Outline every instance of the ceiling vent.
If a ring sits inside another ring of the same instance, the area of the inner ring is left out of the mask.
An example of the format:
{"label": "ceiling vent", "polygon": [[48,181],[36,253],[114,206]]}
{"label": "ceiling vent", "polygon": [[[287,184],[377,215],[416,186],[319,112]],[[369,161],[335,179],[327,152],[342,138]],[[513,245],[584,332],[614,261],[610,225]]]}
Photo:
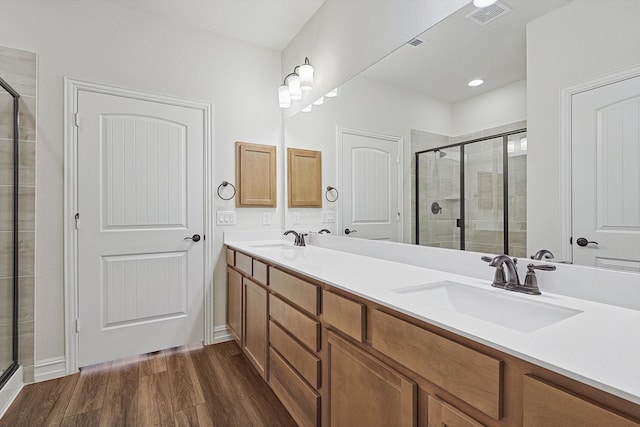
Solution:
{"label": "ceiling vent", "polygon": [[509,12],[511,9],[502,2],[497,2],[492,5],[484,8],[478,8],[476,9],[466,16],[466,18],[479,25],[483,26],[493,21],[503,15]]}
{"label": "ceiling vent", "polygon": [[414,38],[407,43],[408,44],[412,46],[416,47],[424,43],[424,41],[418,38]]}

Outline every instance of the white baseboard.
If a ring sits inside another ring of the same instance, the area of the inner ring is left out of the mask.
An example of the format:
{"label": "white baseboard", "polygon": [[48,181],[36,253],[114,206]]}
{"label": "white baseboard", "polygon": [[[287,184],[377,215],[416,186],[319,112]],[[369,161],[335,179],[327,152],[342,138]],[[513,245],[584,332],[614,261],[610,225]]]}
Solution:
{"label": "white baseboard", "polygon": [[224,326],[220,326],[214,327],[214,337],[213,344],[216,344],[233,340],[233,336],[226,325],[222,325]]}
{"label": "white baseboard", "polygon": [[18,369],[0,391],[0,419],[4,414],[18,395],[24,385],[23,380],[23,374],[22,367],[19,367]]}
{"label": "white baseboard", "polygon": [[64,356],[57,357],[36,361],[34,365],[34,381],[39,382],[61,377],[66,375],[66,362]]}

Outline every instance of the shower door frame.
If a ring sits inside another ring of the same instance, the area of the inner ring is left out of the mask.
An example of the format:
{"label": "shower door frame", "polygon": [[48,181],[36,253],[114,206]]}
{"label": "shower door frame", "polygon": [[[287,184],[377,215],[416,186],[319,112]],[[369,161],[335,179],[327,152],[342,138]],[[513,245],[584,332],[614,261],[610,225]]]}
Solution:
{"label": "shower door frame", "polygon": [[12,305],[13,309],[12,316],[12,363],[5,369],[0,377],[0,390],[7,383],[19,366],[18,360],[18,276],[18,207],[19,151],[19,101],[20,97],[19,93],[8,84],[5,80],[0,77],[0,86],[10,94],[13,98],[13,187],[14,191],[13,198],[13,298]]}
{"label": "shower door frame", "polygon": [[458,222],[460,230],[460,246],[459,250],[465,250],[465,169],[465,146],[471,144],[499,138],[502,138],[503,181],[503,243],[504,255],[509,253],[509,220],[508,197],[509,193],[508,182],[509,173],[508,162],[508,140],[509,136],[527,132],[527,127],[519,129],[492,135],[475,139],[419,151],[415,153],[415,239],[416,245],[420,245],[419,220],[420,216],[419,173],[419,155],[440,150],[458,147],[460,148],[460,218],[458,218]]}

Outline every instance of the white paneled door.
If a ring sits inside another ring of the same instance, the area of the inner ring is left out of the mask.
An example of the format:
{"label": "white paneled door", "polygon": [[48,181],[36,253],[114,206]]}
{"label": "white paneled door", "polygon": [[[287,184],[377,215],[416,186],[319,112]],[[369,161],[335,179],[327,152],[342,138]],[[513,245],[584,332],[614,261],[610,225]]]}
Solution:
{"label": "white paneled door", "polygon": [[204,118],[201,110],[121,96],[80,90],[78,94],[77,192],[78,198],[78,365],[83,366],[203,340],[204,232]]}
{"label": "white paneled door", "polygon": [[571,100],[572,122],[572,225],[573,261],[577,264],[640,272],[640,77],[634,77],[573,95]]}
{"label": "white paneled door", "polygon": [[398,137],[388,136],[342,128],[338,128],[338,148],[341,153],[341,167],[339,171],[341,186],[341,221],[339,234],[368,239],[398,241],[402,233],[401,216],[401,191],[399,172],[401,171],[399,153],[402,139]]}

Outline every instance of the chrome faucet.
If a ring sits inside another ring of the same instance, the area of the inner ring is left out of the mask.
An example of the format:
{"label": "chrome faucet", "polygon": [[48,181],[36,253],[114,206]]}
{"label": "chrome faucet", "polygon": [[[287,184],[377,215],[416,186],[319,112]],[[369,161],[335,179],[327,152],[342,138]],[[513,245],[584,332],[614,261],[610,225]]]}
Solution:
{"label": "chrome faucet", "polygon": [[528,270],[523,285],[520,281],[517,270],[517,259],[503,254],[492,258],[487,256],[480,257],[483,261],[488,262],[490,267],[497,267],[492,286],[507,290],[519,292],[534,295],[540,295],[541,293],[538,287],[534,270],[555,271],[557,267],[548,265],[538,265],[530,264],[527,266]]}
{"label": "chrome faucet", "polygon": [[537,251],[535,255],[531,256],[531,259],[536,260],[552,259],[555,257],[554,256],[549,250],[545,249],[540,249],[542,250]]}
{"label": "chrome faucet", "polygon": [[330,230],[329,230],[325,228],[324,228],[320,230],[319,230],[318,234],[322,234],[325,233],[330,234]]}
{"label": "chrome faucet", "polygon": [[306,246],[304,238],[308,234],[304,233],[299,233],[293,230],[288,230],[284,232],[284,235],[294,234],[295,236],[294,245],[297,246]]}
{"label": "chrome faucet", "polygon": [[489,266],[498,268],[499,269],[504,268],[504,281],[498,282],[494,279],[492,286],[511,290],[521,285],[517,270],[517,258],[512,258],[505,254],[494,257],[489,263]]}

